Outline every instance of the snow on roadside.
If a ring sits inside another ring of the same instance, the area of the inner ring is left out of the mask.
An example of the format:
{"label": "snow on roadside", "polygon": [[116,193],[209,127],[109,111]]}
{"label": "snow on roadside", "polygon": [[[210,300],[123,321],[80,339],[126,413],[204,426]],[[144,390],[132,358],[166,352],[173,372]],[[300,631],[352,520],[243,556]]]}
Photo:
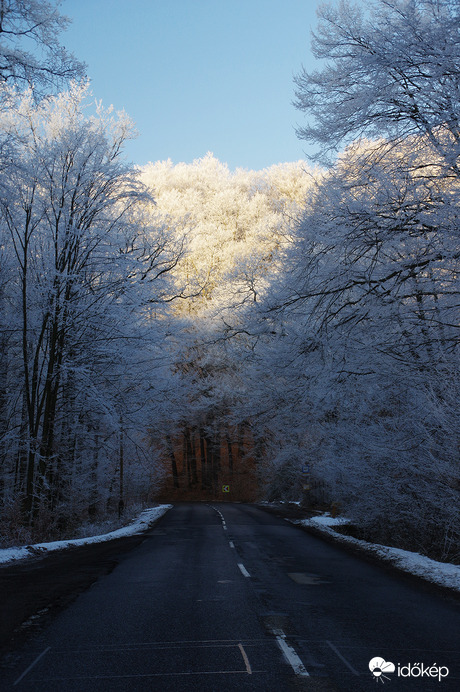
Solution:
{"label": "snow on roadside", "polygon": [[460,566],[448,563],[438,562],[420,554],[392,547],[371,543],[342,534],[334,530],[333,526],[349,524],[350,521],[342,517],[332,518],[327,512],[326,514],[302,520],[290,520],[295,524],[313,528],[333,537],[337,541],[354,545],[393,564],[397,568],[418,576],[438,585],[452,589],[460,592]]}
{"label": "snow on roadside", "polygon": [[155,521],[165,514],[173,505],[167,504],[145,510],[130,524],[126,526],[105,534],[83,538],[48,542],[25,546],[0,549],[0,565],[37,556],[38,555],[71,547],[86,545],[103,542],[119,538],[135,535],[144,532]]}
{"label": "snow on roadside", "polygon": [[344,525],[350,524],[350,520],[346,518],[342,517],[332,517],[329,513],[325,513],[314,517],[307,521],[313,522],[313,525],[327,526],[331,526]]}

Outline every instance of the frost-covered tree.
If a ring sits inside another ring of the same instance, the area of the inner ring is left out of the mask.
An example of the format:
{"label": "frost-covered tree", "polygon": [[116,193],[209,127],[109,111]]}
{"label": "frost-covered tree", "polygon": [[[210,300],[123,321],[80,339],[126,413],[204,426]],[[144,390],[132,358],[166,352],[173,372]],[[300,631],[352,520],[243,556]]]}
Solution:
{"label": "frost-covered tree", "polygon": [[313,174],[304,162],[278,165],[259,172],[240,169],[232,172],[210,153],[190,164],[180,163],[174,166],[170,160],[143,166],[142,179],[154,194],[157,210],[172,221],[174,226],[187,232],[188,252],[178,267],[179,274],[195,288],[196,298],[187,304],[187,309],[195,312],[215,306],[256,300],[266,281],[267,274],[274,270],[278,251],[289,232],[289,228],[300,209],[307,190],[312,184]]}
{"label": "frost-covered tree", "polygon": [[[11,317],[2,334],[9,350],[1,356],[7,358],[8,424],[2,440],[4,471],[8,479],[10,496],[21,497],[24,517],[31,523],[44,511],[53,512],[70,498],[72,482],[79,478],[81,492],[85,491],[84,479],[93,480],[105,446],[118,461],[118,480],[123,480],[123,443],[131,437],[131,444],[142,445],[141,429],[148,425],[146,392],[152,381],[144,372],[153,356],[161,302],[170,296],[166,277],[177,261],[177,246],[152,216],[152,199],[135,172],[120,159],[121,146],[131,130],[131,122],[123,115],[116,116],[100,108],[94,116],[84,115],[86,87],[74,85],[71,90],[45,100],[37,107],[31,93],[19,94],[11,90],[7,95],[9,108],[1,113],[2,129],[13,154],[0,190],[0,221],[4,243],[2,260],[8,271],[9,281],[3,288],[2,302]],[[143,418],[137,433],[134,418]]]}
{"label": "frost-covered tree", "polygon": [[318,59],[325,61],[322,67],[312,73],[303,68],[296,78],[296,107],[312,118],[308,123],[297,130],[301,138],[321,143],[322,152],[336,151],[338,147],[359,137],[385,137],[399,139],[412,135],[425,135],[451,171],[458,175],[457,159],[460,141],[460,71],[459,3],[455,0],[374,0],[365,4],[340,0],[340,2],[323,4],[318,11],[319,23],[312,42],[313,52]]}
{"label": "frost-covered tree", "polygon": [[458,511],[458,413],[452,403],[459,395],[458,359],[460,342],[458,324],[459,271],[458,232],[459,189],[457,179],[444,177],[444,163],[427,137],[411,137],[401,144],[378,142],[350,146],[312,194],[299,229],[299,236],[287,257],[287,275],[280,277],[278,289],[274,284],[260,323],[270,325],[274,337],[260,351],[258,398],[277,403],[270,425],[274,442],[270,451],[275,467],[274,484],[297,461],[297,470],[304,462],[311,464],[313,480],[328,487],[327,497],[336,500],[369,536],[382,541],[398,541],[402,546],[456,558],[455,546],[460,530]]}
{"label": "frost-covered tree", "polygon": [[84,65],[63,47],[59,41],[60,35],[69,23],[69,19],[59,13],[59,3],[42,0],[0,0],[0,84],[16,85],[20,88],[33,87],[36,96],[52,92],[64,86],[72,79],[81,79],[84,75]]}
{"label": "frost-covered tree", "polygon": [[285,269],[272,282],[252,322],[247,316],[246,330],[256,336],[250,373],[255,415],[267,431],[267,469],[272,497],[284,482],[284,496],[300,491],[300,466],[310,465],[313,494],[318,500],[337,500],[367,536],[445,558],[458,559],[459,519],[458,408],[451,403],[459,398],[459,281],[458,92],[459,38],[458,3],[441,0],[377,0],[366,6],[343,2],[325,5],[319,9],[320,24],[313,41],[317,57],[326,61],[316,73],[301,72],[297,79],[297,107],[312,117],[298,135],[322,144],[322,153],[331,153],[343,144],[352,142],[309,195],[298,231],[285,255]]}

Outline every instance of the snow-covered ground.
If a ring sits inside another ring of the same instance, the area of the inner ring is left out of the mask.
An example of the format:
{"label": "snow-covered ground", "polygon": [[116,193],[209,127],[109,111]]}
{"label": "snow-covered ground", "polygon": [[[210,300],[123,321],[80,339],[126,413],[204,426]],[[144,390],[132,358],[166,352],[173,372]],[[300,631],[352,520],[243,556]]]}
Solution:
{"label": "snow-covered ground", "polygon": [[0,549],[0,564],[10,563],[18,560],[22,560],[46,553],[71,547],[87,545],[93,543],[98,543],[118,538],[135,535],[143,532],[172,507],[170,504],[167,504],[144,510],[133,522],[126,526],[105,534],[76,539],[48,542],[25,546]]}
{"label": "snow-covered ground", "polygon": [[368,542],[344,535],[334,530],[334,526],[343,525],[350,523],[346,518],[340,517],[332,518],[329,513],[302,520],[290,520],[294,523],[307,527],[311,527],[331,536],[338,541],[358,546],[362,549],[391,563],[400,569],[423,578],[431,582],[460,592],[460,566],[436,561],[420,554],[396,548]]}

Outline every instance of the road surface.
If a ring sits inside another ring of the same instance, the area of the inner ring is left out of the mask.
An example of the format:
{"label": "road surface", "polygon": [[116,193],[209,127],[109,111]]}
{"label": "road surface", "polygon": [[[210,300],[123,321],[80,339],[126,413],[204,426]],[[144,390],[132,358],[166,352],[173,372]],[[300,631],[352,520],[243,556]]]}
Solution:
{"label": "road surface", "polygon": [[[454,691],[460,690],[460,604],[395,573],[365,561],[249,504],[177,504],[146,534],[144,541],[122,556],[112,572],[103,576],[9,657],[1,672],[0,689],[28,692],[230,692],[239,691],[282,692],[310,690],[355,692],[379,690],[383,683],[387,690]],[[385,662],[372,673],[368,663],[377,657]],[[384,666],[393,662],[394,672]]]}

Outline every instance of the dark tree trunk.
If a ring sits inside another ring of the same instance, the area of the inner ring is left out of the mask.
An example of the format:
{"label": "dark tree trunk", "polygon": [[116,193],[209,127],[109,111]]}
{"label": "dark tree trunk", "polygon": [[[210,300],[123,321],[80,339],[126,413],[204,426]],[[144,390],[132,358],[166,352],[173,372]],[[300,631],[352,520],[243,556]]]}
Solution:
{"label": "dark tree trunk", "polygon": [[171,467],[173,480],[173,484],[175,488],[179,488],[179,479],[176,459],[174,453],[172,442],[170,436],[166,434],[166,439],[168,450],[169,455],[171,463]]}
{"label": "dark tree trunk", "polygon": [[220,432],[215,432],[212,437],[213,441],[213,452],[212,475],[212,486],[214,493],[217,489],[221,464],[221,447]]}
{"label": "dark tree trunk", "polygon": [[238,461],[240,465],[244,457],[244,443],[245,425],[245,421],[243,421],[238,424],[237,438],[238,456]]}
{"label": "dark tree trunk", "polygon": [[88,514],[91,519],[94,519],[97,514],[98,490],[98,473],[99,451],[99,437],[97,432],[94,437],[94,447],[91,468],[91,487],[90,502],[88,508]]}
{"label": "dark tree trunk", "polygon": [[228,457],[228,466],[231,479],[233,477],[234,464],[233,453],[232,444],[229,433],[227,428],[226,437],[226,438]]}
{"label": "dark tree trunk", "polygon": [[124,511],[125,506],[124,493],[124,432],[122,423],[120,420],[119,445],[119,490],[118,511],[118,515],[120,518]]}
{"label": "dark tree trunk", "polygon": [[186,426],[185,431],[186,448],[187,460],[187,466],[189,474],[189,487],[196,485],[198,481],[197,472],[197,463],[194,442],[191,431],[190,427]]}
{"label": "dark tree trunk", "polygon": [[208,464],[207,451],[207,442],[203,428],[199,428],[200,448],[201,470],[201,480],[202,478],[201,486],[203,490],[207,490],[210,486],[209,481]]}
{"label": "dark tree trunk", "polygon": [[183,468],[183,474],[187,481],[187,487],[190,489],[192,485],[191,472],[190,460],[188,447],[187,440],[187,428],[184,429],[182,436],[182,446]]}

